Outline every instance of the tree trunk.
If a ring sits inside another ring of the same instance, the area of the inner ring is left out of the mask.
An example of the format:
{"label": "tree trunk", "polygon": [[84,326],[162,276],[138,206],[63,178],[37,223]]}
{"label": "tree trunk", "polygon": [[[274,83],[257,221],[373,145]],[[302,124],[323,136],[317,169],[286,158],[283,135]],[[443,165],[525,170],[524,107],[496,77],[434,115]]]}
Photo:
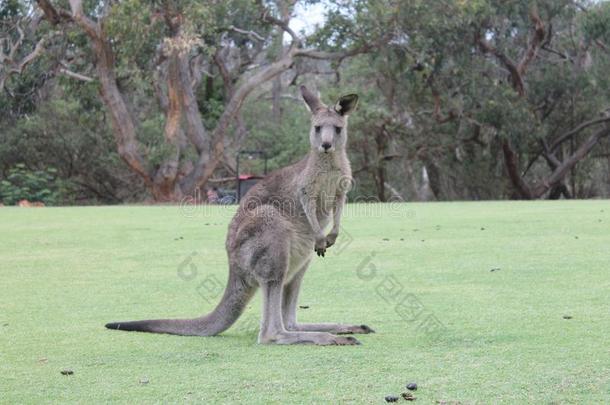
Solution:
{"label": "tree trunk", "polygon": [[406,186],[406,190],[407,199],[411,201],[421,201],[422,197],[418,191],[420,187],[418,186],[415,174],[410,160],[407,158],[405,161]]}
{"label": "tree trunk", "polygon": [[518,155],[513,150],[508,140],[502,140],[502,148],[504,156],[505,164],[510,180],[518,193],[520,198],[525,199],[532,199],[532,192],[521,176],[519,169]]}
{"label": "tree trunk", "polygon": [[441,182],[441,175],[440,170],[437,164],[426,154],[422,156],[422,160],[425,166],[426,171],[428,179],[428,183],[433,195],[436,200],[444,200],[444,195],[443,190]]}
{"label": "tree trunk", "polygon": [[383,125],[378,131],[375,137],[376,145],[376,178],[377,194],[379,202],[386,202],[386,197],[385,192],[386,176],[385,161],[383,158],[385,154],[387,145],[387,137],[385,133],[385,129]]}
{"label": "tree trunk", "polygon": [[152,186],[152,181],[149,170],[143,158],[141,157],[136,136],[135,126],[133,122],[124,100],[118,88],[113,69],[114,59],[110,44],[106,41],[104,36],[93,38],[93,49],[97,58],[96,68],[100,82],[100,93],[103,101],[110,113],[116,142],[119,155],[126,162],[130,168],[140,176],[148,187]]}

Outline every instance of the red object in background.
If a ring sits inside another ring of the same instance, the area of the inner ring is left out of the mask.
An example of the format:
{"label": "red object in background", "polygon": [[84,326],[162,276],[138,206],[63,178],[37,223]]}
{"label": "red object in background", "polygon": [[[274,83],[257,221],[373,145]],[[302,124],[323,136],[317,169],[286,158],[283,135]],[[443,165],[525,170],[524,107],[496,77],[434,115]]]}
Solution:
{"label": "red object in background", "polygon": [[[263,151],[239,151],[236,158],[236,162],[237,202],[239,203],[241,199],[248,191],[252,187],[267,174],[267,157]],[[248,160],[250,161],[254,159],[262,159],[264,162],[264,171],[263,175],[243,174],[240,173],[240,158],[242,155],[246,155]]]}
{"label": "red object in background", "polygon": [[246,180],[256,178],[263,178],[262,176],[258,176],[249,174],[241,174],[243,175],[239,175],[238,178],[240,180]]}

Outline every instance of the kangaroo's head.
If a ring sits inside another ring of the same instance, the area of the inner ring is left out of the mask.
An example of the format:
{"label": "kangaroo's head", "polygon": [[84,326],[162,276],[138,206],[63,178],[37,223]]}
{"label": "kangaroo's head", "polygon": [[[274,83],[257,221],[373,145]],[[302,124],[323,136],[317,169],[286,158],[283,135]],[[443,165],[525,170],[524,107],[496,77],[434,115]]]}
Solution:
{"label": "kangaroo's head", "polygon": [[352,94],[342,96],[333,106],[329,107],[322,103],[321,100],[304,86],[301,86],[301,92],[307,106],[311,113],[311,120],[310,139],[311,149],[319,153],[331,153],[345,150],[347,138],[347,117],[356,107],[358,103],[358,95]]}

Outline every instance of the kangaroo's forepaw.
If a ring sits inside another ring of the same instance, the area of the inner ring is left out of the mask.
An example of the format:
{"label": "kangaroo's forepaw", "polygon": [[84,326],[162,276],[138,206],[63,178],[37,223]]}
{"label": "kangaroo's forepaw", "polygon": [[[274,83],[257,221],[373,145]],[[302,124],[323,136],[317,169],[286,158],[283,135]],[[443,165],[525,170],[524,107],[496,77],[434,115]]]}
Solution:
{"label": "kangaroo's forepaw", "polygon": [[317,254],[317,256],[321,257],[325,257],[326,247],[315,247],[314,249]]}
{"label": "kangaroo's forepaw", "polygon": [[338,236],[338,234],[334,233],[330,233],[326,238],[326,248],[328,248],[334,245]]}
{"label": "kangaroo's forepaw", "polygon": [[317,254],[319,256],[324,257],[325,255],[327,245],[326,238],[325,236],[321,235],[315,239],[314,250]]}

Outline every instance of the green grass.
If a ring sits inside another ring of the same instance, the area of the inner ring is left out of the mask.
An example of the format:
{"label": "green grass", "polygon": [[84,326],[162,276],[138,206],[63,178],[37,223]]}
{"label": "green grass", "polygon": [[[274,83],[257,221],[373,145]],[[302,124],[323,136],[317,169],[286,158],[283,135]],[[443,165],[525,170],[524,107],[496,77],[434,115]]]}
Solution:
{"label": "green grass", "polygon": [[[417,402],[458,401],[465,403],[608,403],[610,399],[610,203],[606,201],[571,201],[563,202],[511,202],[350,205],[342,224],[354,241],[330,250],[325,259],[315,259],[304,282],[299,316],[302,321],[339,321],[367,323],[378,333],[359,337],[363,344],[355,347],[264,346],[256,344],[260,297],[255,298],[240,322],[219,337],[204,338],[119,332],[103,329],[104,322],[161,317],[195,316],[210,310],[217,300],[206,301],[200,283],[216,279],[224,285],[227,269],[224,238],[234,207],[198,208],[186,214],[177,207],[111,207],[30,209],[0,208],[0,403],[127,402],[286,403],[383,403],[384,395],[401,393],[408,381],[418,382]],[[424,308],[416,321],[400,317],[395,304],[406,296]],[[431,314],[444,325],[437,333],[426,332],[419,322]],[[401,283],[403,291],[382,292],[393,283]],[[72,377],[59,374],[65,367],[74,370]],[[184,261],[194,253],[191,267]]]}

